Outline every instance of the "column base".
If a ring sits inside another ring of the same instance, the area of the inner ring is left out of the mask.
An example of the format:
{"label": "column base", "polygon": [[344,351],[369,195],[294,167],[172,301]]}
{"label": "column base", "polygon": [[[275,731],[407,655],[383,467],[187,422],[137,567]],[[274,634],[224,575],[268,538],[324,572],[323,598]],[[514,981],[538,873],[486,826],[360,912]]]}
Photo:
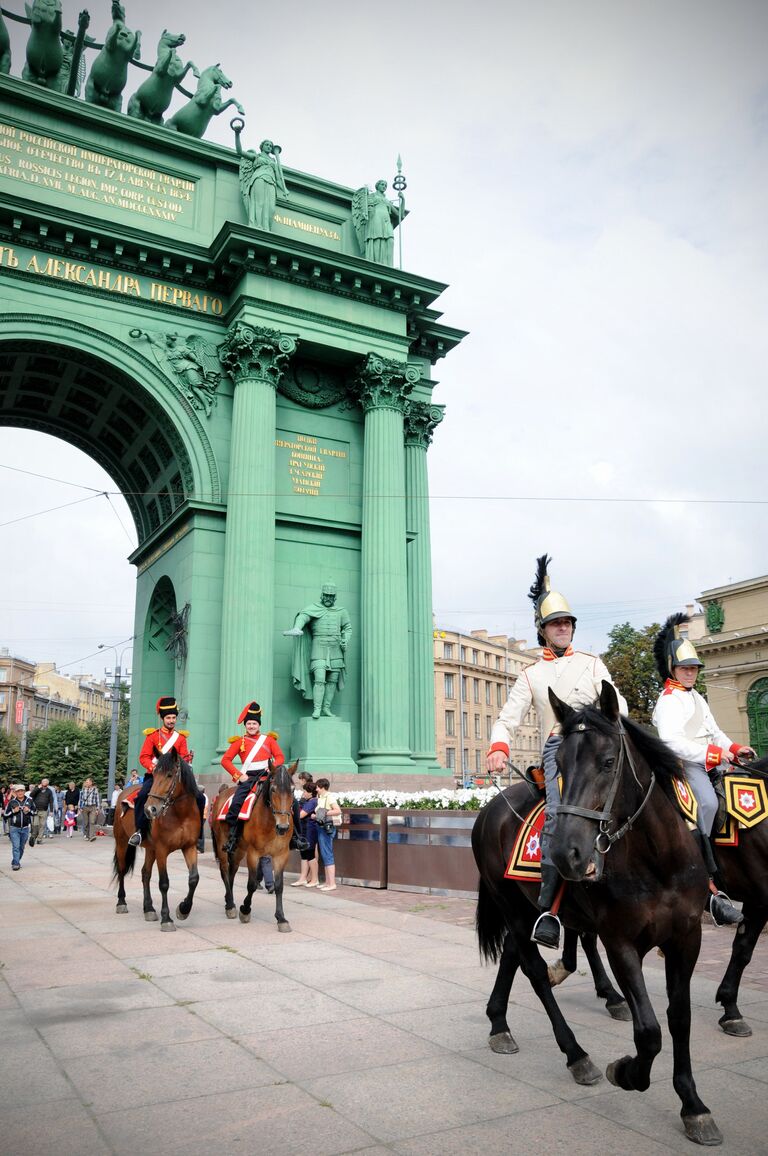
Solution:
{"label": "column base", "polygon": [[357,765],[360,774],[384,775],[391,774],[401,775],[411,773],[418,773],[419,768],[415,766],[409,752],[365,752],[358,755]]}
{"label": "column base", "polygon": [[411,758],[414,771],[423,774],[444,776],[452,774],[452,772],[439,764],[435,754],[426,754],[414,753]]}
{"label": "column base", "polygon": [[357,773],[358,768],[351,756],[351,727],[349,723],[338,718],[322,717],[318,719],[303,717],[291,726],[290,761],[300,760],[298,769],[309,772],[314,778]]}

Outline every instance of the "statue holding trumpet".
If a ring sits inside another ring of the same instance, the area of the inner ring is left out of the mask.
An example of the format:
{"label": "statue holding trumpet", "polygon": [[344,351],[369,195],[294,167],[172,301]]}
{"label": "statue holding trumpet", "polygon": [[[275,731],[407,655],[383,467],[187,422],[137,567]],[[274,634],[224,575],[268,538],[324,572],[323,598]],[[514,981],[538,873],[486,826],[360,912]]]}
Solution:
{"label": "statue holding trumpet", "polygon": [[245,123],[241,118],[234,118],[231,123],[235,136],[236,152],[240,159],[239,177],[241,194],[250,226],[266,230],[271,230],[278,190],[285,198],[289,197],[280,162],[281,147],[268,139],[262,141],[258,150],[243,150],[240,137]]}

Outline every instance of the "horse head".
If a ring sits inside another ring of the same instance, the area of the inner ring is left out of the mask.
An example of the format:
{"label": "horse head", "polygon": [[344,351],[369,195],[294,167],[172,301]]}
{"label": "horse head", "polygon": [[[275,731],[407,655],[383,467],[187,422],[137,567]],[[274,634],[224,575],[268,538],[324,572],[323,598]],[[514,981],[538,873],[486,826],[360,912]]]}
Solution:
{"label": "horse head", "polygon": [[222,71],[218,63],[202,71],[198,88],[208,89],[221,88],[227,89],[231,88],[233,83]]}
{"label": "horse head", "polygon": [[595,882],[601,877],[604,846],[600,846],[600,836],[612,820],[611,812],[620,786],[625,752],[626,736],[620,720],[619,704],[615,689],[610,683],[603,681],[598,708],[574,709],[559,699],[550,687],[549,694],[550,703],[562,729],[562,742],[557,754],[557,763],[562,779],[562,802],[556,809],[557,821],[549,843],[549,853],[561,876],[572,881]]}
{"label": "horse head", "polygon": [[289,768],[284,763],[274,770],[270,767],[269,791],[266,800],[274,818],[277,835],[284,835],[288,832],[293,813],[294,787],[292,776],[298,763],[296,760]]}
{"label": "horse head", "polygon": [[196,798],[197,790],[191,766],[183,759],[174,748],[159,757],[155,768],[151,791],[147,798],[145,813],[150,819],[155,819],[165,814],[174,801],[184,794],[193,794]]}

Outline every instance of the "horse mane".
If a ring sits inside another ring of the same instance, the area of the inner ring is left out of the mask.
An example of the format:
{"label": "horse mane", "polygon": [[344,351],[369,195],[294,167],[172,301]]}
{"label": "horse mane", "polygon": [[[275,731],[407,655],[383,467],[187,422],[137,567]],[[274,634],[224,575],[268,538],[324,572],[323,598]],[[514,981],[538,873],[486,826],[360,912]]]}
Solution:
{"label": "horse mane", "polygon": [[[672,788],[672,781],[683,777],[682,765],[679,759],[672,751],[651,729],[627,717],[622,717],[622,724],[637,751],[654,772],[661,785],[668,793]],[[579,710],[573,710],[568,716],[563,724],[563,737],[570,735],[582,723],[606,735],[615,735],[616,731],[615,723],[595,707],[586,707]]]}
{"label": "horse mane", "polygon": [[275,769],[273,776],[273,786],[279,789],[288,790],[293,790],[293,778],[287,764],[283,763]]}
{"label": "horse mane", "polygon": [[156,765],[156,773],[172,776],[176,769],[174,763],[178,761],[180,781],[184,792],[197,797],[198,789],[191,765],[181,758],[173,747],[171,750],[159,756]]}

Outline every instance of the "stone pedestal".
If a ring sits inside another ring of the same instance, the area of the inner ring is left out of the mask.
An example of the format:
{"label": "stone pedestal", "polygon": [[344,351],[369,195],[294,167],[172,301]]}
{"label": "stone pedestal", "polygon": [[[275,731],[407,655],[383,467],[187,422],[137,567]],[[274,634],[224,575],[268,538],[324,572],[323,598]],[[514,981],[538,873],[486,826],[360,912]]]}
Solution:
{"label": "stone pedestal", "polygon": [[299,770],[309,771],[314,778],[357,773],[357,767],[351,756],[351,727],[349,723],[338,718],[322,717],[318,719],[303,717],[291,726],[290,761],[300,760]]}

